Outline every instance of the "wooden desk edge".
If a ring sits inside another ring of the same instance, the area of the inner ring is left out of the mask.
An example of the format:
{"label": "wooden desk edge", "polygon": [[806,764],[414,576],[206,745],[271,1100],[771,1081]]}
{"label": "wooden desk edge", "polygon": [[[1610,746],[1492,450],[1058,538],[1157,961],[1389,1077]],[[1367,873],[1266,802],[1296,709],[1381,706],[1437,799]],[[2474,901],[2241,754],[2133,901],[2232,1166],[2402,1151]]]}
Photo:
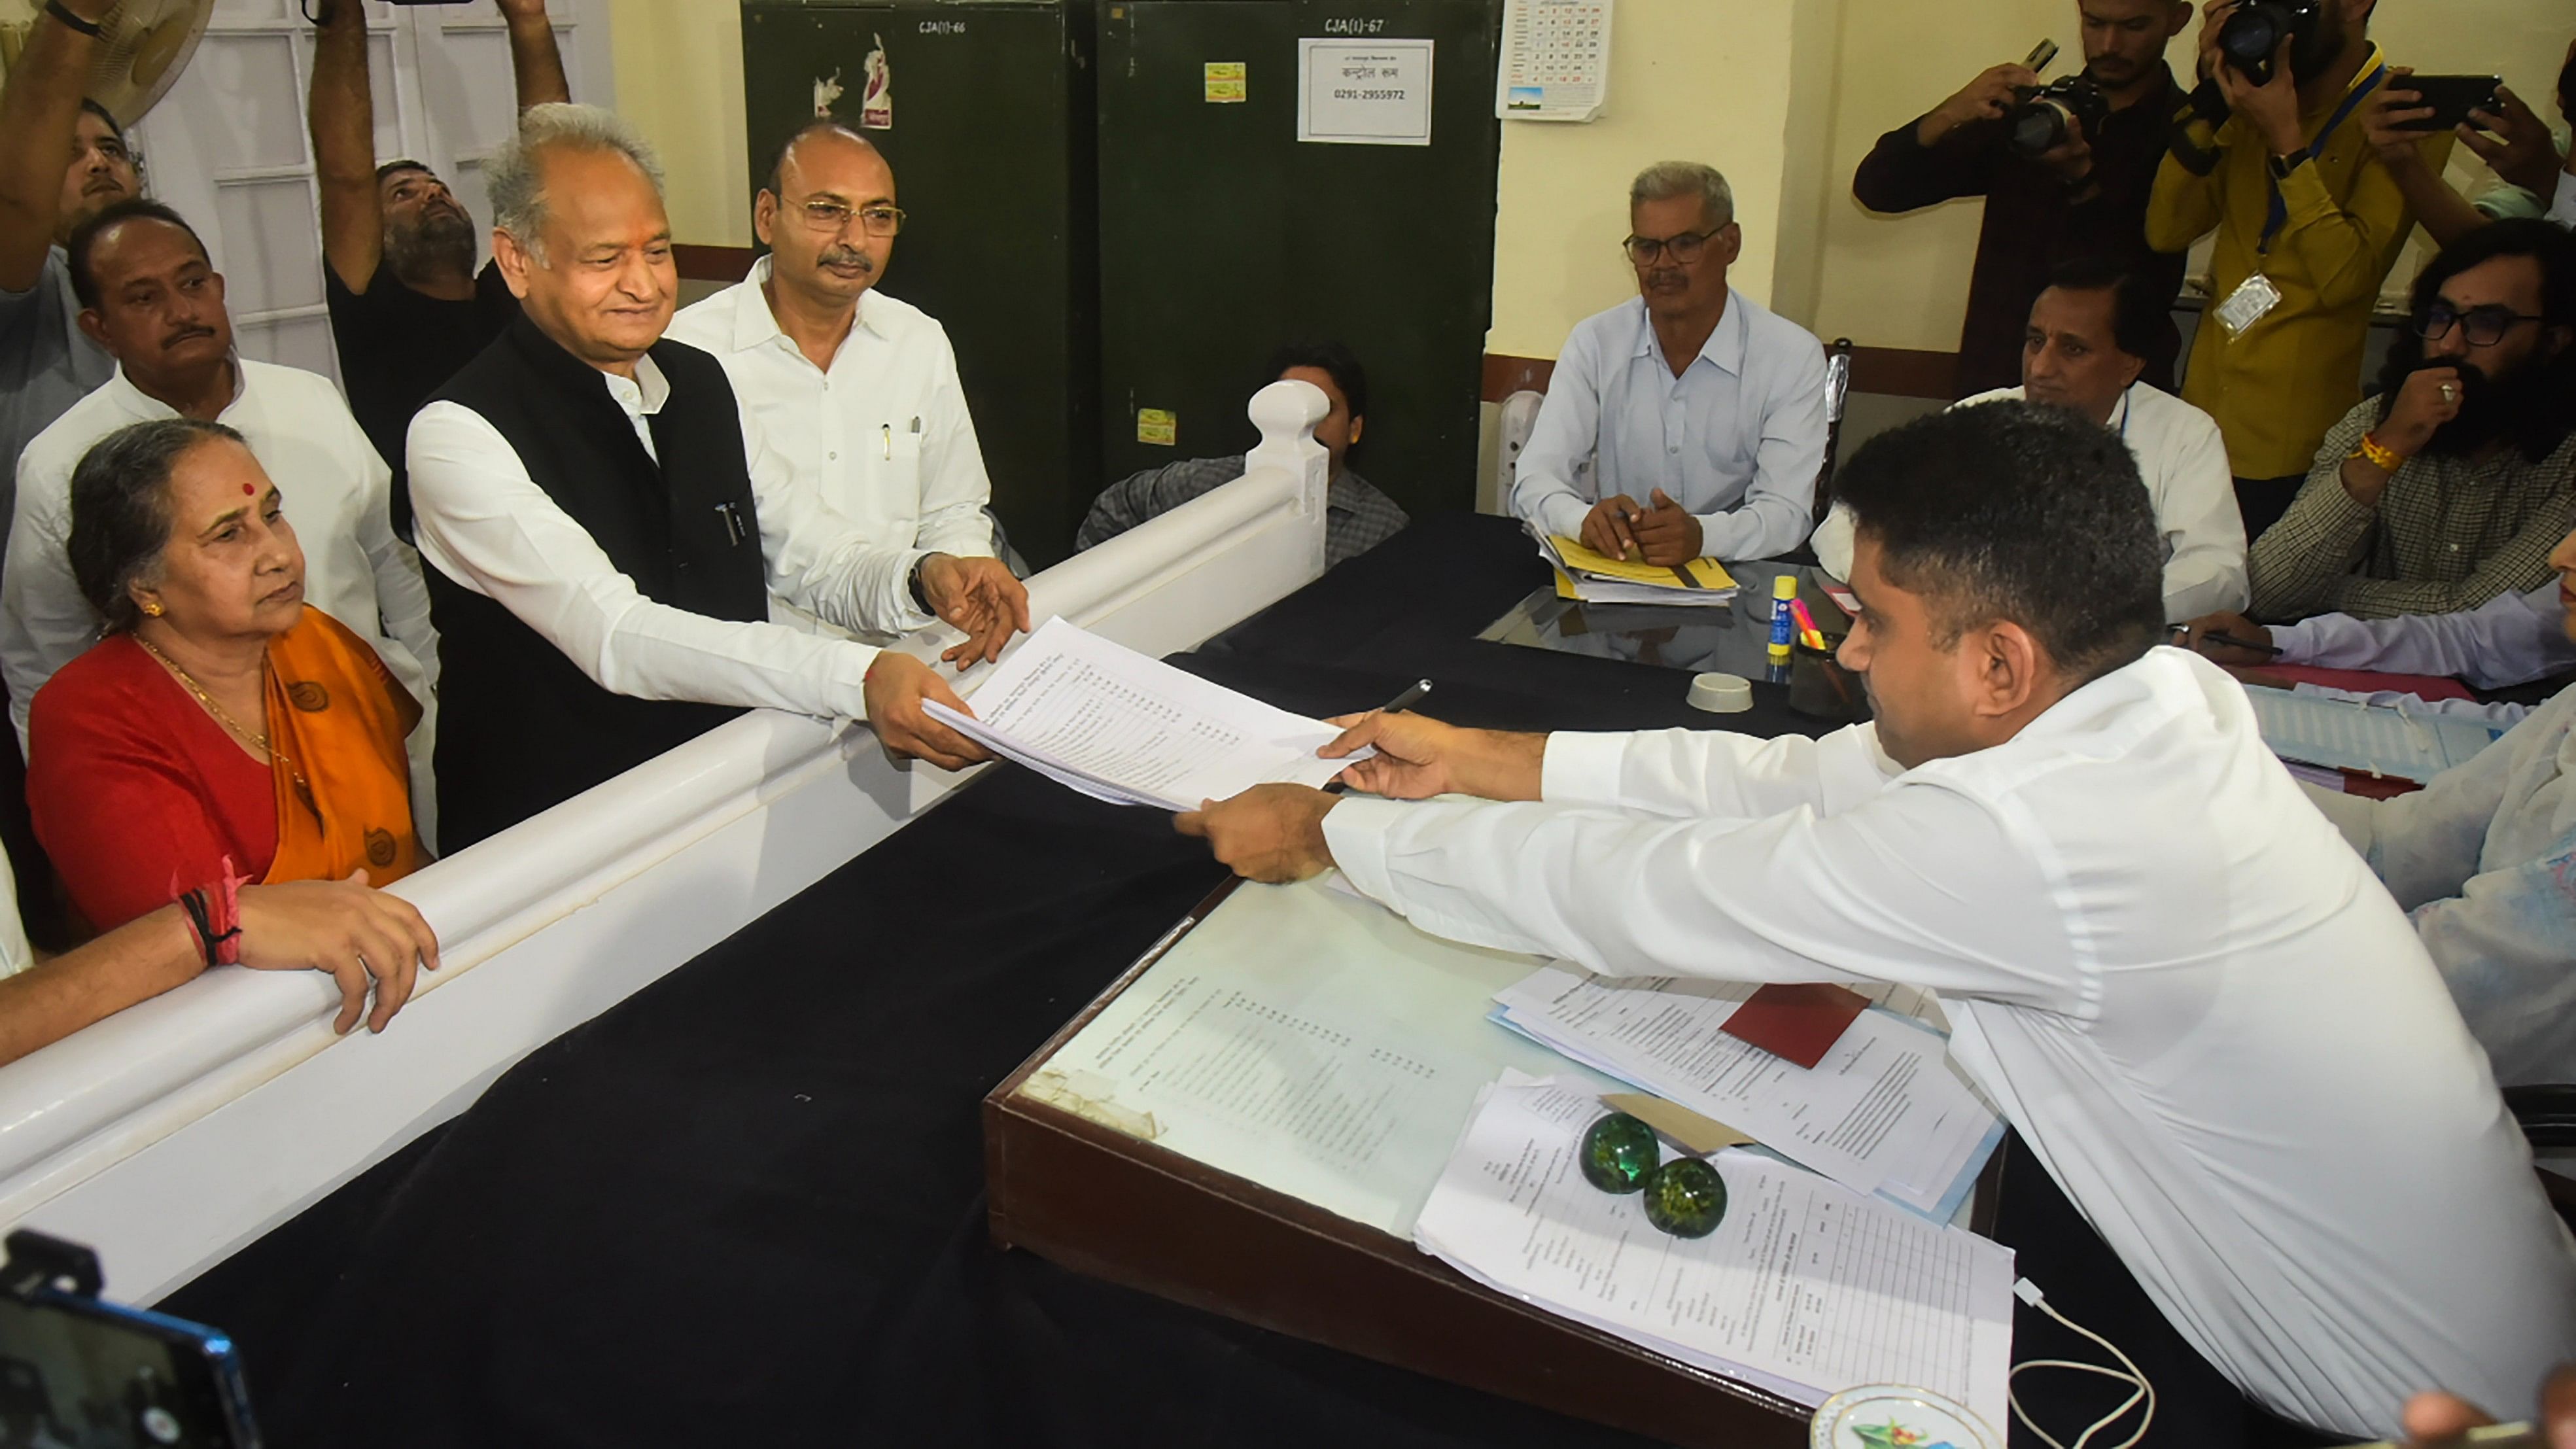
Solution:
{"label": "wooden desk edge", "polygon": [[[1674,1360],[1488,1289],[1401,1240],[1019,1093],[1035,1072],[1229,895],[1238,883],[1229,879],[995,1088],[983,1100],[990,1233],[998,1245],[1032,1250],[1067,1268],[1274,1331],[1540,1407],[1685,1445],[1804,1445],[1808,1411],[1775,1395]],[[1354,1298],[1367,1300],[1367,1313],[1351,1312]]]}

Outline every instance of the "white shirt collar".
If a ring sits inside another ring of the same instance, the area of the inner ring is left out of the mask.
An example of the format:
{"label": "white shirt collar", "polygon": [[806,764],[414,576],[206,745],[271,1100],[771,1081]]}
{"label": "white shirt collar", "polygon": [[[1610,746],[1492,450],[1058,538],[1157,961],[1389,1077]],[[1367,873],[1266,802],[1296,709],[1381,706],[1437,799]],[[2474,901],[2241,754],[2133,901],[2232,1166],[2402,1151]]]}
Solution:
{"label": "white shirt collar", "polygon": [[[773,273],[773,256],[765,254],[756,260],[752,269],[738,289],[734,309],[731,344],[736,353],[780,345],[801,352],[780,327],[770,305],[765,288]],[[873,287],[860,295],[855,309],[854,328],[863,327],[881,338],[891,338]]]}
{"label": "white shirt collar", "polygon": [[[1717,325],[1691,363],[1707,362],[1732,376],[1741,377],[1749,343],[1749,330],[1745,299],[1730,286],[1725,309]],[[1668,369],[1670,360],[1661,358],[1660,343],[1655,332],[1650,312],[1641,296],[1637,303],[1639,310],[1639,332],[1634,355],[1664,360]]]}
{"label": "white shirt collar", "polygon": [[[129,379],[120,360],[107,387],[122,408],[139,420],[162,420],[179,416],[174,409],[143,391]],[[241,405],[250,379],[249,370],[236,349],[231,358],[235,374],[235,392],[218,417],[228,415]]]}
{"label": "white shirt collar", "polygon": [[631,417],[639,419],[657,414],[667,402],[670,390],[666,377],[648,355],[637,360],[635,378],[631,379],[603,371],[601,375],[611,396]]}

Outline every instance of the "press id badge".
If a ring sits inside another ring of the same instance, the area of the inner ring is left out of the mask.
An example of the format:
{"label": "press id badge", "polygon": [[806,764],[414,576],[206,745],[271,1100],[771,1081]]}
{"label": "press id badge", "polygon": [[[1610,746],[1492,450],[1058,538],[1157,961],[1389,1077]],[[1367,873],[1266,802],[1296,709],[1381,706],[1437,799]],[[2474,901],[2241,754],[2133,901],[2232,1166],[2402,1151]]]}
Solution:
{"label": "press id badge", "polygon": [[2257,272],[2247,278],[2213,314],[2231,339],[2241,336],[2280,304],[2284,295],[2264,274]]}

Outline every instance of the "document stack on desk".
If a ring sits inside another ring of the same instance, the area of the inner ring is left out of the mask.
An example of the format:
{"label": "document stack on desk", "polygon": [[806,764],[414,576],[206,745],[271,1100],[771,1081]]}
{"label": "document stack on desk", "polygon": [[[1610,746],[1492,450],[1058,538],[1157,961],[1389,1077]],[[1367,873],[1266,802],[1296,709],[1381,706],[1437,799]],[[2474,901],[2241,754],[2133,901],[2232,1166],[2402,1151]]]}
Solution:
{"label": "document stack on desk", "polygon": [[1713,607],[1732,603],[1739,587],[1717,559],[1704,557],[1669,567],[1627,561],[1597,552],[1578,541],[1558,534],[1539,537],[1539,550],[1556,571],[1559,596],[1597,604],[1639,604],[1686,607]]}
{"label": "document stack on desk", "polygon": [[2000,1118],[1948,1061],[1947,1038],[1919,1015],[1938,1010],[1929,997],[1908,991],[1880,999],[1895,1009],[1863,1010],[1813,1068],[1804,1068],[1720,1029],[1757,988],[1749,985],[1676,977],[1609,979],[1559,963],[1496,994],[1495,1020],[1582,1064],[1749,1135],[1765,1147],[1851,1189],[1943,1223],[1954,1215],[2003,1134]]}
{"label": "document stack on desk", "polygon": [[1728,1188],[1726,1215],[1711,1235],[1690,1241],[1653,1229],[1637,1195],[1608,1194],[1587,1183],[1577,1166],[1582,1133],[1605,1109],[1585,1091],[1509,1075],[1488,1090],[1415,1225],[1416,1245],[1496,1290],[1711,1372],[1746,1381],[1811,1409],[1847,1387],[1899,1383],[1943,1394],[1998,1427],[2007,1422],[2014,1266],[2011,1251],[1963,1230],[1914,1219],[1814,1175],[1737,1148],[1709,1158]]}
{"label": "document stack on desk", "polygon": [[1321,787],[1370,750],[1337,760],[1319,759],[1315,751],[1341,733],[1330,724],[1288,713],[1125,648],[1058,618],[1050,620],[1014,650],[975,691],[972,718],[932,700],[927,712],[987,748],[1079,792],[1114,803],[1187,811],[1266,782],[1291,782]]}
{"label": "document stack on desk", "polygon": [[2470,717],[2446,715],[2249,685],[2246,689],[2266,745],[2283,760],[2428,783],[2439,772],[2470,760],[2501,736],[2508,726]]}

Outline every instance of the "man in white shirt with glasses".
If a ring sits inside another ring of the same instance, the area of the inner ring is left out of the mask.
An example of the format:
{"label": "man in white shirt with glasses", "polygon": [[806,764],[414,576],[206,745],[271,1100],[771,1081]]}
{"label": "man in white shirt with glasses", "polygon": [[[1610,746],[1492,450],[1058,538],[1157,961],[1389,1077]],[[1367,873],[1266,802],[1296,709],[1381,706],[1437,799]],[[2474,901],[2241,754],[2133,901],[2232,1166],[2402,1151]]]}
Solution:
{"label": "man in white shirt with glasses", "polygon": [[1543,533],[1573,537],[1606,554],[1667,566],[1705,555],[1731,560],[1771,558],[1805,543],[1814,523],[1812,502],[1827,443],[1826,366],[1815,336],[1730,288],[1727,272],[1742,246],[1730,189],[1720,172],[1698,163],[1662,162],[1643,171],[1631,186],[1631,233],[1623,244],[1637,275],[1640,297],[1578,323],[1561,351],[1533,432],[1518,460],[1511,502],[1514,514]]}
{"label": "man in white shirt with glasses", "polygon": [[[947,334],[937,321],[910,304],[877,291],[903,220],[890,167],[874,145],[839,121],[817,120],[786,141],[755,204],[754,232],[771,249],[745,280],[679,312],[666,335],[713,354],[790,469],[793,487],[812,494],[855,523],[872,544],[975,558],[998,556],[987,475]],[[828,629],[780,601],[773,613]]]}

